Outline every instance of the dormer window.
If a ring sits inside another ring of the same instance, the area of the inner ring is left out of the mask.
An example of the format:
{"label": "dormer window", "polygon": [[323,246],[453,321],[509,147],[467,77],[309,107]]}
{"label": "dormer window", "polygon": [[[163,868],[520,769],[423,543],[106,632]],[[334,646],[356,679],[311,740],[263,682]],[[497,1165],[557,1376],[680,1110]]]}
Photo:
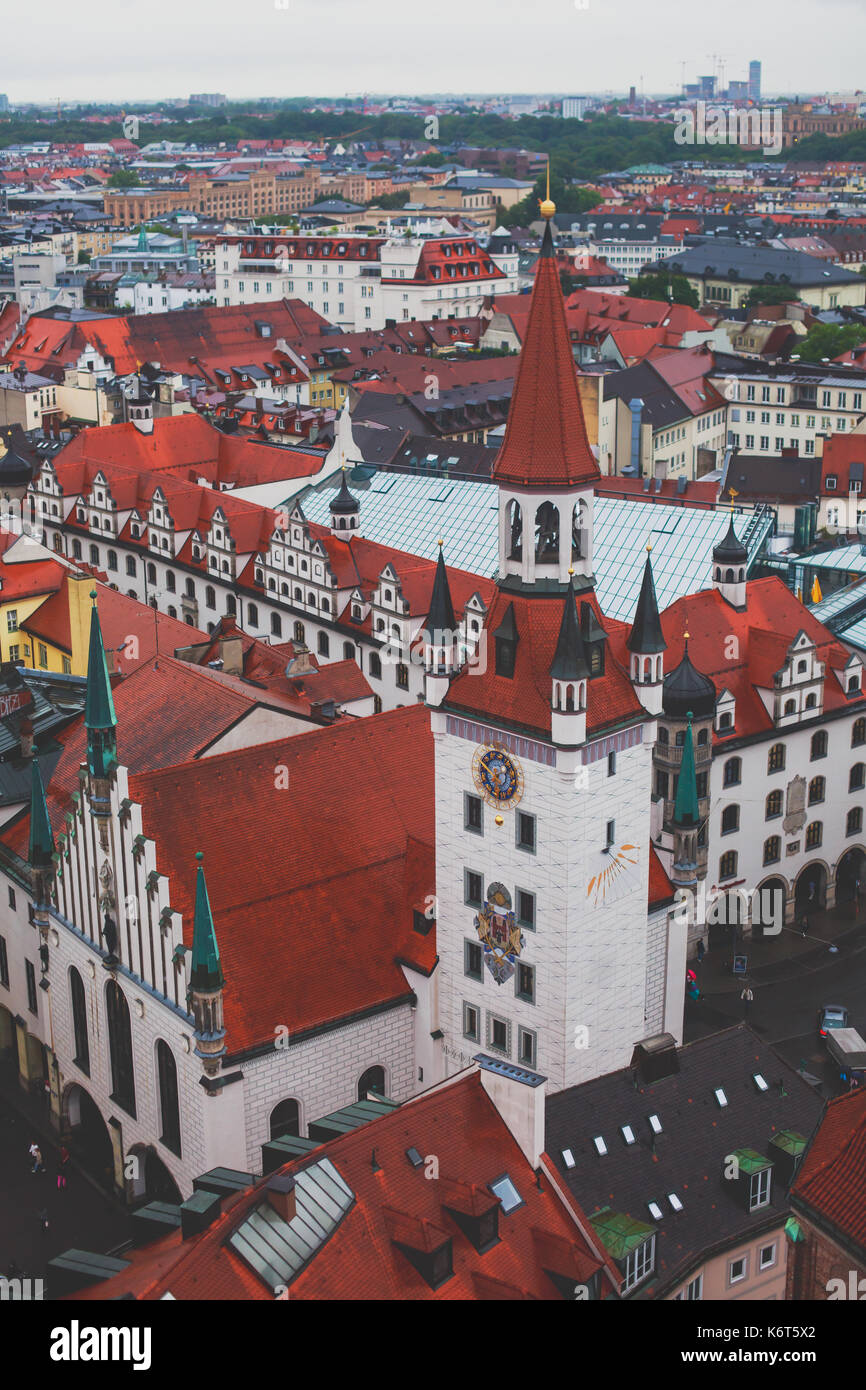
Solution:
{"label": "dormer window", "polygon": [[837,475],[828,475],[826,479],[826,486],[827,490],[836,490],[837,486]]}
{"label": "dormer window", "polygon": [[514,614],[514,605],[510,603],[502,622],[494,632],[495,650],[495,668],[496,674],[508,678],[513,678],[515,669],[518,634]]}

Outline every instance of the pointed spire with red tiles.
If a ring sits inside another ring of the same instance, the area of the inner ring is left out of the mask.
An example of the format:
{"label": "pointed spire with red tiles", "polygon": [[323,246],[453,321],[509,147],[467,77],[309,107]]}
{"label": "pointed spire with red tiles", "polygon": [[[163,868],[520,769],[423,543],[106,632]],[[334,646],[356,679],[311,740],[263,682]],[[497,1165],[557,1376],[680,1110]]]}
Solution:
{"label": "pointed spire with red tiles", "polygon": [[601,475],[588,440],[576,378],[550,222],[556,207],[548,198],[541,203],[541,211],[547,222],[537,267],[526,333],[522,348],[504,441],[493,468],[494,481],[509,486],[555,489],[593,483]]}

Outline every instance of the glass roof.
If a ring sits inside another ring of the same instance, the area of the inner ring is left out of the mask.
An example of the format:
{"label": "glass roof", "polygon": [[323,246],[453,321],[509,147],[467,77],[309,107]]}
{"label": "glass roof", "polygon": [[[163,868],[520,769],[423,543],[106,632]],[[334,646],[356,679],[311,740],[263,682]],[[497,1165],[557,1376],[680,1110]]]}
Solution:
{"label": "glass roof", "polygon": [[[613,618],[631,622],[637,602],[649,542],[653,544],[652,561],[659,608],[663,609],[682,596],[709,587],[712,547],[728,530],[729,512],[599,496],[595,497],[594,560],[597,593],[604,612]],[[364,538],[433,560],[438,556],[438,537],[444,537],[448,565],[491,578],[496,575],[498,559],[497,521],[498,489],[489,483],[404,474],[377,472],[366,485],[351,481],[352,490],[361,502],[361,522]],[[297,494],[305,515],[312,522],[329,526],[331,498],[339,480]],[[746,522],[737,516],[734,526],[742,537]]]}
{"label": "glass roof", "polygon": [[327,1241],[355,1200],[354,1195],[329,1159],[325,1158],[295,1175],[296,1214],[290,1222],[285,1221],[266,1198],[256,1205],[228,1240],[228,1244],[273,1292],[281,1285],[288,1285],[320,1247]]}

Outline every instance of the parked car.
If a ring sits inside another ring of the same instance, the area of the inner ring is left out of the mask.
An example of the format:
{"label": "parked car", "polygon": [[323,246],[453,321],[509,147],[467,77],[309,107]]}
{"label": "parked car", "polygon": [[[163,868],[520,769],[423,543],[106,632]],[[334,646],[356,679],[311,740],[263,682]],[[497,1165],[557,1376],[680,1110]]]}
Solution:
{"label": "parked car", "polygon": [[818,1014],[817,1029],[819,1038],[826,1039],[829,1031],[848,1027],[848,1012],[845,1007],[838,1005],[826,1005],[820,1009]]}

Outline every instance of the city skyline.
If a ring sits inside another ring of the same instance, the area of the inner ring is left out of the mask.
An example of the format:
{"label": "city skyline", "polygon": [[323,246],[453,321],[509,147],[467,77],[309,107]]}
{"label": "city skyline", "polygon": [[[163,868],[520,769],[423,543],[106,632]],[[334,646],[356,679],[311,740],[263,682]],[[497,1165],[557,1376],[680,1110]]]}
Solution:
{"label": "city skyline", "polygon": [[[852,0],[832,0],[822,8],[822,26],[806,46],[797,41],[808,17],[803,0],[773,0],[756,10],[743,0],[732,0],[725,10],[726,36],[715,37],[702,14],[675,6],[676,34],[660,34],[636,0],[539,0],[530,27],[518,0],[483,0],[468,12],[454,0],[442,0],[431,13],[420,5],[409,10],[394,0],[287,0],[263,0],[251,23],[238,30],[235,11],[225,3],[176,11],[163,0],[154,0],[144,33],[134,7],[96,4],[91,15],[94,26],[105,25],[117,42],[108,72],[91,38],[55,0],[20,17],[8,40],[0,86],[12,103],[82,100],[89,87],[103,101],[164,100],[196,90],[222,91],[232,100],[249,100],[256,89],[285,98],[312,95],[337,98],[361,91],[391,91],[397,70],[401,89],[410,93],[513,92],[609,92],[643,87],[647,94],[675,93],[721,61],[727,80],[746,80],[749,60],[761,59],[766,93],[810,94],[824,90],[856,90],[861,79],[857,55],[866,34],[866,18]],[[494,53],[498,54],[489,82],[479,82],[479,54]],[[48,52],[41,41],[47,26],[55,41]],[[520,44],[507,44],[508,35],[519,32]]]}

